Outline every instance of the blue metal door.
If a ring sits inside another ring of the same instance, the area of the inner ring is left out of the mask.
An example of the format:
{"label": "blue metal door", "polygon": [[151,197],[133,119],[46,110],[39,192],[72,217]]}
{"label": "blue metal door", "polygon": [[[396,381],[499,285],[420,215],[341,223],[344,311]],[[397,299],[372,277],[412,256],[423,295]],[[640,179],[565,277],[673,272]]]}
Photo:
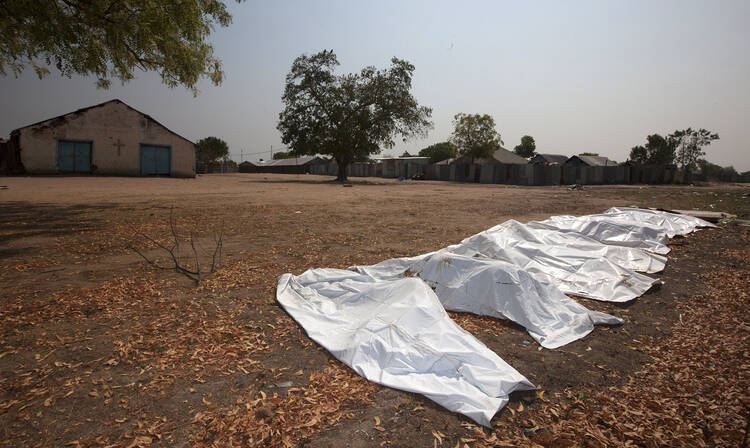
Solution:
{"label": "blue metal door", "polygon": [[88,173],[91,169],[91,143],[87,142],[81,142],[59,141],[57,149],[57,163],[58,171],[63,172],[71,172]]}
{"label": "blue metal door", "polygon": [[75,145],[75,172],[90,172],[91,168],[91,143],[86,143],[76,142]]}
{"label": "blue metal door", "polygon": [[62,142],[58,142],[58,152],[57,157],[58,171],[63,172],[75,172],[75,143],[71,142],[64,142],[60,141]]}
{"label": "blue metal door", "polygon": [[170,175],[171,171],[171,147],[148,145],[141,145],[140,150],[140,157],[141,175]]}
{"label": "blue metal door", "polygon": [[141,175],[151,175],[155,174],[154,151],[154,147],[145,146],[141,146],[140,151],[140,157]]}
{"label": "blue metal door", "polygon": [[171,161],[170,152],[170,148],[166,147],[157,147],[155,152],[156,168],[156,174],[161,175],[169,175],[171,170],[170,169]]}

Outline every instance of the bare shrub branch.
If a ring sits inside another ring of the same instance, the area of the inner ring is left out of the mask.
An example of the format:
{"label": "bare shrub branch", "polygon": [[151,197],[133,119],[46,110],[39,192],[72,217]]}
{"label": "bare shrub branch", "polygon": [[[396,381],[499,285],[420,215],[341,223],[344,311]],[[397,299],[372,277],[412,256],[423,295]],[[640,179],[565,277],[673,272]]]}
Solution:
{"label": "bare shrub branch", "polygon": [[[200,245],[196,240],[195,232],[191,231],[188,238],[182,239],[178,233],[174,213],[174,207],[170,211],[167,225],[171,234],[172,246],[168,247],[146,233],[133,228],[133,241],[130,245],[131,249],[153,267],[163,270],[174,270],[186,276],[198,284],[207,276],[221,268],[221,263],[224,229],[224,223],[222,222],[218,232],[214,234],[214,245],[213,250],[210,254],[201,248],[202,252],[211,257],[210,269],[201,271],[201,263],[198,249]],[[165,264],[159,262],[156,257],[151,258],[135,245],[136,241],[144,241],[153,245],[160,249],[160,253],[172,262]],[[190,244],[194,266],[190,266],[182,261],[181,247],[185,241]]]}

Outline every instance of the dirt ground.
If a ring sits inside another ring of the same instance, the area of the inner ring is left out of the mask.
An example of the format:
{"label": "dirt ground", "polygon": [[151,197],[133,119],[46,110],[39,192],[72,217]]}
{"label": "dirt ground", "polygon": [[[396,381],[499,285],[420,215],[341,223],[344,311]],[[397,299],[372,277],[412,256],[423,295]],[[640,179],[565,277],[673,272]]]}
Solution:
{"label": "dirt ground", "polygon": [[[384,388],[363,380],[311,341],[274,300],[276,280],[284,272],[300,273],[312,267],[344,268],[438,249],[509,219],[527,221],[557,215],[598,213],[614,205],[726,211],[750,220],[750,185],[655,186],[594,186],[574,192],[562,187],[527,187],[355,178],[351,189],[331,182],[328,177],[303,175],[234,174],[200,176],[195,179],[88,177],[0,177],[0,445],[5,446],[303,446],[307,447],[434,446],[747,446],[750,370],[748,306],[750,286],[750,231],[732,223],[673,240],[663,286],[625,305],[615,305],[580,299],[586,306],[625,318],[622,327],[598,328],[585,338],[556,350],[541,349],[517,324],[469,315],[451,314],[455,320],[540,388],[538,394],[518,396],[493,419],[493,429],[484,429],[420,396]],[[212,237],[223,228],[223,268],[197,285],[177,272],[153,268],[132,250],[133,246],[165,263],[158,249],[139,235],[169,242],[169,215],[173,214],[179,235],[196,234],[203,263],[213,247]]]}

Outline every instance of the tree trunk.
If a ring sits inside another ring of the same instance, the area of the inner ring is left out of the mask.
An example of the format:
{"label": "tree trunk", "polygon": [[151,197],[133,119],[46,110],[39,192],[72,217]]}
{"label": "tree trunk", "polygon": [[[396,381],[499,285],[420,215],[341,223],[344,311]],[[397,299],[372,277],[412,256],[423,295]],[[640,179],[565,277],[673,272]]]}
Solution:
{"label": "tree trunk", "polygon": [[344,183],[348,180],[346,172],[349,165],[349,161],[345,159],[338,159],[337,157],[336,161],[338,168],[338,175],[336,181]]}
{"label": "tree trunk", "polygon": [[691,184],[693,180],[693,178],[692,167],[688,166],[686,168],[685,166],[684,177],[683,182],[686,184]]}

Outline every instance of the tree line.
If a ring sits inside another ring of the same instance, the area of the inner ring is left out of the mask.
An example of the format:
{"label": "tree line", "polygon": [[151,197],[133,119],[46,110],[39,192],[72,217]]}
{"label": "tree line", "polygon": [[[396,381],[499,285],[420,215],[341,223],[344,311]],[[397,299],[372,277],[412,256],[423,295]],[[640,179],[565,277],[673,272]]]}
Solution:
{"label": "tree line", "polygon": [[696,129],[690,128],[682,130],[677,130],[664,137],[659,134],[651,134],[646,137],[646,144],[633,147],[630,152],[629,160],[643,164],[651,164],[678,165],[686,174],[689,180],[694,170],[700,166],[701,172],[711,164],[701,157],[706,156],[702,148],[719,139],[719,135],[703,128]]}

